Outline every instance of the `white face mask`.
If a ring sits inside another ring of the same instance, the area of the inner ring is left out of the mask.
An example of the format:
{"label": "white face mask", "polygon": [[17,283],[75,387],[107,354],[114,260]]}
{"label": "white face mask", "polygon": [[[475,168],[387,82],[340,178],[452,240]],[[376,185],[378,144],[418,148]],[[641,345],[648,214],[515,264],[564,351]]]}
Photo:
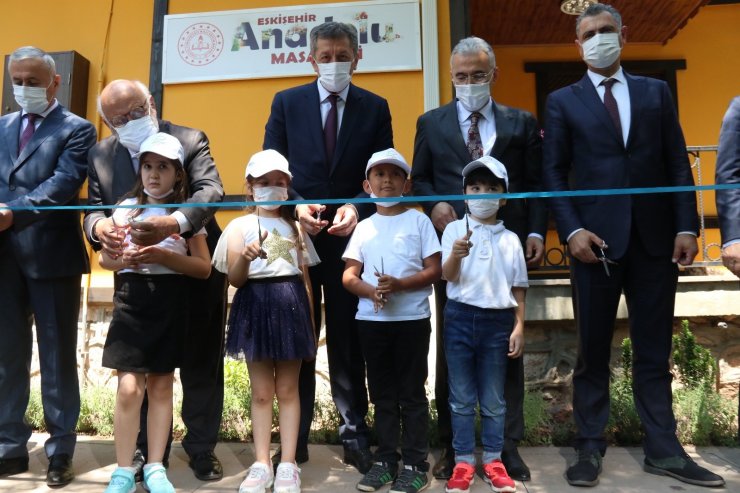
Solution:
{"label": "white face mask", "polygon": [[174,189],[170,189],[170,190],[161,194],[155,194],[144,188],[143,190],[146,195],[156,200],[159,200],[164,198],[168,196],[174,192]]}
{"label": "white face mask", "polygon": [[618,59],[621,52],[619,33],[599,33],[582,43],[581,46],[583,53],[583,60],[590,66],[599,69],[603,69],[609,67]]}
{"label": "white face mask", "polygon": [[499,199],[468,199],[466,202],[471,215],[481,219],[487,219],[496,214],[499,208]]}
{"label": "white face mask", "polygon": [[[255,202],[278,201],[284,201],[288,199],[288,189],[284,187],[278,187],[269,186],[265,187],[253,187],[253,196]],[[266,210],[274,210],[280,207],[281,204],[266,204],[258,206]]]}
{"label": "white face mask", "polygon": [[50,102],[47,98],[47,90],[50,85],[47,88],[23,86],[13,84],[13,90],[15,99],[18,105],[27,113],[41,114],[48,107]]}
{"label": "white face mask", "polygon": [[351,77],[350,69],[351,71],[352,62],[332,62],[330,63],[317,63],[319,74],[319,81],[325,89],[331,92],[337,93],[343,90],[350,83]]}
{"label": "white face mask", "polygon": [[115,129],[119,142],[128,149],[133,152],[138,152],[142,142],[159,131],[158,121],[150,116],[146,116],[141,118],[127,122],[123,127]]}
{"label": "white face mask", "polygon": [[490,99],[490,82],[479,84],[471,84],[455,85],[456,96],[466,110],[473,112],[474,111],[478,111],[486,105]]}
{"label": "white face mask", "polygon": [[[388,208],[392,207],[399,204],[401,202],[399,201],[377,201],[379,202],[375,202],[375,205],[379,207]],[[371,192],[370,197],[373,198],[379,198],[377,195]],[[403,195],[400,196],[403,197]]]}

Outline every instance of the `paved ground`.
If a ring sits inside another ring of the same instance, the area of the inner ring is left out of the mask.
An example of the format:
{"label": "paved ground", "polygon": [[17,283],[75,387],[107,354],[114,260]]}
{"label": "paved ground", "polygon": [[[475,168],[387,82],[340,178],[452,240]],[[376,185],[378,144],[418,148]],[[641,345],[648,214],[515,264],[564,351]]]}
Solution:
{"label": "paved ground", "polygon": [[[533,481],[517,484],[517,491],[537,493],[586,492],[602,493],[631,492],[679,493],[707,492],[707,489],[684,484],[675,480],[644,473],[641,468],[643,456],[640,448],[610,448],[605,461],[600,485],[593,489],[572,488],[564,481],[563,474],[566,465],[574,456],[572,449],[549,447],[521,448],[521,454],[532,469]],[[197,492],[201,493],[236,492],[246,469],[254,459],[251,444],[233,443],[220,443],[215,451],[224,465],[225,473],[222,481],[206,483],[196,480],[188,468],[185,452],[179,444],[175,444],[170,461],[170,477],[179,492]],[[310,450],[310,462],[304,465],[302,476],[304,492],[354,492],[359,476],[353,468],[343,465],[341,461],[341,446],[311,445]],[[65,493],[80,492],[102,492],[115,466],[115,456],[113,440],[80,436],[75,457],[76,480],[61,490]],[[0,492],[46,492],[50,490],[44,482],[47,463],[43,450],[44,434],[33,435],[30,444],[31,450],[30,471],[21,475],[0,479]],[[723,491],[740,493],[740,448],[724,448],[706,447],[687,450],[700,463],[710,467],[725,478],[727,484]],[[474,493],[482,493],[491,490],[479,478],[470,490]],[[427,492],[444,492],[444,482],[433,480]],[[145,491],[139,486],[138,493]]]}

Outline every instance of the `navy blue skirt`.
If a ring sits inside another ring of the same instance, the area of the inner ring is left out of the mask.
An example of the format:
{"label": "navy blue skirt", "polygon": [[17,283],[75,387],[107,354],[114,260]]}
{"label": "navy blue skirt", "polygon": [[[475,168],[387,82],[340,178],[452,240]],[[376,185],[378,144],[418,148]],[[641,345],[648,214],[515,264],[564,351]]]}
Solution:
{"label": "navy blue skirt", "polygon": [[316,355],[316,344],[310,316],[308,296],[302,279],[298,276],[261,279],[249,279],[245,285],[238,289],[233,299],[229,318],[226,353],[234,357],[244,357],[247,361],[311,359]]}

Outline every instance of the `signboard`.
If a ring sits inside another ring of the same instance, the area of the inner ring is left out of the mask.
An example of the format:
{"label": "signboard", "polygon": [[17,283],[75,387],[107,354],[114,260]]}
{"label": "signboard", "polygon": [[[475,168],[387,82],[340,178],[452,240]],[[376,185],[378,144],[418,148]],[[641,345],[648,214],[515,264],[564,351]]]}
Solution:
{"label": "signboard", "polygon": [[174,83],[312,75],[314,71],[310,63],[310,30],[326,21],[347,22],[357,27],[360,47],[358,73],[421,70],[420,24],[418,0],[380,0],[370,1],[269,8],[172,15],[164,16],[163,83]]}

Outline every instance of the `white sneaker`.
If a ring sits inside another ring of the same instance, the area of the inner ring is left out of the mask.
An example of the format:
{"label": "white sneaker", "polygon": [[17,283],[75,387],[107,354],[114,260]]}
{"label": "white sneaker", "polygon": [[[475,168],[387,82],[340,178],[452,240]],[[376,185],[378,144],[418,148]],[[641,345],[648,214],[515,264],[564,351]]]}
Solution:
{"label": "white sneaker", "polygon": [[278,466],[274,483],[273,493],[300,493],[301,491],[300,487],[301,483],[300,478],[300,470],[295,463],[285,462],[281,462]]}
{"label": "white sneaker", "polygon": [[266,489],[270,488],[273,483],[273,477],[272,468],[266,464],[259,462],[254,462],[247,472],[247,475],[239,487],[239,493],[264,493]]}

